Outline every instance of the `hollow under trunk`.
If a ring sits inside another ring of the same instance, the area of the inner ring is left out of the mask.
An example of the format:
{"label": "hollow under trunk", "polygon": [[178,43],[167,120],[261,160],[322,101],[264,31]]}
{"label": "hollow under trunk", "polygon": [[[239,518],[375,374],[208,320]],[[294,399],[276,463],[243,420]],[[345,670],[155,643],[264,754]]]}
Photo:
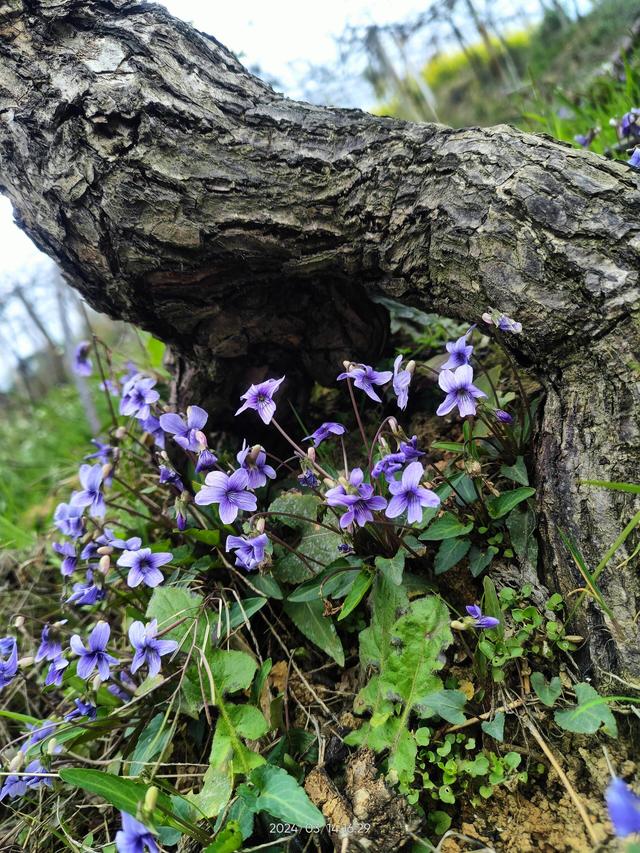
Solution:
{"label": "hollow under trunk", "polygon": [[[169,343],[179,355],[180,372],[199,384],[223,421],[248,379],[287,370],[294,385],[305,378],[331,381],[342,358],[374,359],[385,339],[387,319],[370,297],[381,294],[471,322],[492,305],[521,320],[525,333],[508,340],[516,358],[536,372],[548,392],[536,447],[545,576],[567,594],[584,583],[558,538],[561,528],[579,540],[592,567],[630,516],[632,498],[582,486],[581,479],[637,481],[640,455],[639,320],[640,196],[636,174],[626,166],[506,127],[457,130],[430,124],[413,124],[289,101],[249,74],[219,42],[172,18],[165,10],[134,0],[0,0],[0,186],[14,204],[17,221],[42,249],[59,261],[68,279],[96,309],[141,325]],[[605,571],[600,583],[616,619],[617,628],[592,604],[578,618],[596,675],[612,672],[631,680],[640,678],[638,565],[621,548],[618,568]]]}

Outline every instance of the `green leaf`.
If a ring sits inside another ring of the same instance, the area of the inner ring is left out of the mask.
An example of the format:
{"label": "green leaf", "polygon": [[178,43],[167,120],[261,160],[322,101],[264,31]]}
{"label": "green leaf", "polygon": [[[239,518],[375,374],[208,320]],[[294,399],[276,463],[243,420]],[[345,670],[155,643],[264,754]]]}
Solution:
{"label": "green leaf", "polygon": [[322,828],[326,825],[323,815],[312,803],[303,788],[284,770],[278,767],[265,764],[252,772],[249,778],[259,791],[256,803],[256,811],[266,813],[284,822],[308,829]]}
{"label": "green leaf", "polygon": [[535,489],[530,487],[522,487],[517,489],[502,493],[500,496],[490,498],[487,502],[487,508],[490,516],[494,519],[498,519],[503,517],[513,510],[517,505],[535,494]]}
{"label": "green leaf", "polygon": [[[64,768],[59,771],[60,778],[66,783],[98,796],[110,803],[117,809],[135,816],[139,807],[143,804],[150,785],[118,776],[99,770],[71,768]],[[172,815],[172,805],[169,797],[160,792],[158,797],[156,809],[153,816],[153,821],[158,823],[182,828]]]}
{"label": "green leaf", "polygon": [[469,566],[471,574],[474,578],[479,576],[490,564],[495,556],[500,550],[494,546],[489,546],[484,552],[474,544],[469,551]]}
{"label": "green leaf", "polygon": [[243,836],[240,830],[240,827],[237,821],[228,820],[223,829],[219,831],[214,842],[203,849],[203,853],[234,853],[242,847],[243,840]]}
{"label": "green leaf", "polygon": [[586,683],[580,683],[575,685],[577,704],[569,709],[555,712],[554,717],[557,724],[567,731],[584,734],[593,734],[602,726],[604,731],[611,736],[617,737],[617,726],[615,718],[607,704],[608,699],[600,696],[592,686]]}
{"label": "green leaf", "polygon": [[182,532],[184,536],[211,546],[216,546],[220,544],[220,531],[218,530],[194,528],[190,528]]}
{"label": "green leaf", "polygon": [[415,709],[419,716],[425,718],[430,717],[436,714],[448,722],[454,725],[459,725],[465,721],[465,717],[462,711],[467,701],[465,696],[460,690],[446,689],[442,689],[430,694],[427,698],[425,705],[419,704]]}
{"label": "green leaf", "polygon": [[242,624],[263,607],[267,603],[267,598],[259,597],[250,597],[239,602],[237,601],[233,603],[228,612],[228,622],[223,610],[222,619],[222,635],[224,636],[228,628],[229,632]]}
{"label": "green leaf", "polygon": [[481,727],[482,731],[501,743],[504,739],[504,734],[505,716],[504,712],[497,712],[492,720],[482,722]]}
{"label": "green leaf", "polygon": [[166,347],[163,342],[150,335],[146,342],[146,348],[149,359],[150,366],[156,369],[161,368]]}
{"label": "green leaf", "polygon": [[284,610],[304,636],[333,658],[340,666],[344,666],[345,661],[343,647],[333,622],[330,617],[325,617],[323,603],[320,599],[315,601],[298,603],[289,601],[284,603]]}
{"label": "green leaf", "polygon": [[350,563],[343,558],[335,561],[317,574],[314,578],[311,578],[298,586],[287,596],[287,601],[296,602],[313,601],[331,597],[339,598],[347,594],[358,574],[358,568],[350,568]]}
{"label": "green leaf", "polygon": [[379,556],[375,558],[375,566],[390,582],[399,586],[402,582],[406,556],[404,551],[400,550],[391,558],[386,558]]}
{"label": "green leaf", "polygon": [[157,619],[160,632],[179,620],[184,619],[182,623],[169,631],[163,638],[176,640],[180,643],[185,641],[188,647],[193,640],[195,632],[196,645],[203,650],[206,645],[210,645],[210,638],[214,635],[215,627],[217,623],[217,614],[204,610],[204,601],[201,596],[191,593],[185,588],[174,586],[159,586],[154,589],[146,611],[146,616],[151,619]]}
{"label": "green leaf", "polygon": [[432,442],[431,447],[437,449],[455,453],[463,453],[465,448],[465,444],[461,443],[445,441],[435,441],[437,442]]}
{"label": "green leaf", "polygon": [[538,556],[538,545],[534,535],[536,527],[536,514],[530,507],[517,507],[508,515],[506,522],[512,546],[516,554],[521,561],[530,563],[535,568]]}
{"label": "green leaf", "polygon": [[[302,494],[296,491],[290,491],[282,494],[272,502],[269,508],[272,518],[290,529],[294,535],[288,540],[295,553],[286,550],[278,546],[274,547],[274,561],[272,572],[276,580],[287,583],[300,583],[335,560],[338,546],[342,541],[342,535],[317,524],[318,513],[323,507],[322,501],[313,494]],[[299,516],[295,518],[285,515],[278,516],[279,512]],[[306,561],[300,557],[307,557]]]}
{"label": "green leaf", "polygon": [[422,541],[435,541],[444,540],[465,535],[473,529],[473,521],[465,524],[459,521],[457,517],[450,512],[446,512],[441,516],[434,520],[418,538]]}
{"label": "green leaf", "polygon": [[282,600],[284,596],[279,584],[270,574],[264,573],[254,573],[251,579],[252,586],[262,593],[268,598],[272,598],[278,600]]}
{"label": "green leaf", "polygon": [[[415,749],[407,741],[408,716],[414,709],[419,713],[435,713],[435,704],[447,715],[454,700],[448,694],[458,691],[443,691],[442,681],[434,673],[442,667],[441,653],[452,641],[449,610],[437,595],[411,601],[407,612],[398,619],[388,632],[376,631],[384,647],[379,650],[381,660],[379,673],[358,693],[353,709],[360,713],[369,708],[372,712],[371,721],[362,728],[351,742],[364,743],[375,750],[389,749],[392,756],[399,750],[398,771],[403,773],[403,783],[409,783],[413,777],[411,758]],[[399,589],[379,575],[376,581],[386,583],[389,590]],[[375,650],[374,635],[368,639],[369,654]],[[399,702],[402,706],[400,716],[391,717]],[[361,656],[364,645],[361,637]],[[463,703],[465,697],[459,693]]]}
{"label": "green leaf", "polygon": [[340,621],[348,616],[358,605],[369,590],[373,581],[373,574],[369,571],[364,569],[359,572],[350,591],[345,599],[338,617],[338,621]]}
{"label": "green leaf", "polygon": [[159,759],[167,747],[173,733],[171,726],[165,726],[165,717],[162,712],[153,717],[138,738],[137,742],[130,759],[129,772],[131,776],[139,776],[146,769],[147,765]]}
{"label": "green leaf", "polygon": [[198,793],[190,792],[186,795],[187,800],[195,807],[200,818],[214,818],[224,809],[231,798],[233,791],[233,778],[226,772],[210,765],[203,778],[202,787]]}
{"label": "green leaf", "polygon": [[506,478],[525,486],[529,486],[529,481],[527,469],[522,456],[518,456],[514,465],[510,466],[502,465],[500,469],[501,475]]}
{"label": "green leaf", "polygon": [[436,575],[442,574],[457,564],[465,557],[471,546],[471,541],[467,539],[447,539],[442,541],[439,548],[434,561],[434,569]]}
{"label": "green leaf", "polygon": [[367,628],[360,632],[359,640],[360,646],[360,662],[363,669],[373,665],[380,670],[384,668],[387,657],[392,653],[392,629],[400,615],[400,610],[408,607],[408,598],[405,589],[397,586],[384,575],[380,574],[375,579],[372,590],[371,600],[371,623]]}
{"label": "green leaf", "polygon": [[534,691],[537,696],[545,705],[549,707],[553,706],[562,693],[562,685],[559,677],[553,677],[550,682],[547,682],[543,674],[539,672],[532,672],[530,680]]}
{"label": "green leaf", "polygon": [[640,484],[635,484],[622,482],[618,482],[595,480],[581,480],[580,483],[586,485],[590,485],[605,488],[610,490],[619,491],[636,494],[640,494]]}
{"label": "green leaf", "polygon": [[214,649],[207,657],[214,680],[216,690],[226,694],[248,689],[257,669],[257,661],[245,652],[233,650]]}

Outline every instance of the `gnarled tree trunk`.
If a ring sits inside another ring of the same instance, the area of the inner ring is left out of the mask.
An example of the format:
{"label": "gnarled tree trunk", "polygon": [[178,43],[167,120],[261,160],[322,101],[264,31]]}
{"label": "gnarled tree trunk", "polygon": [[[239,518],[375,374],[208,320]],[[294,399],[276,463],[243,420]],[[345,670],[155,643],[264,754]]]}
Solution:
{"label": "gnarled tree trunk", "polygon": [[[13,201],[19,223],[41,248],[59,261],[69,280],[94,307],[147,328],[176,348],[187,370],[204,378],[209,393],[230,408],[251,371],[298,371],[327,383],[344,357],[373,358],[384,340],[385,316],[369,297],[378,293],[472,322],[491,305],[521,320],[525,333],[509,339],[515,356],[536,371],[548,391],[536,450],[544,535],[544,572],[566,593],[584,584],[557,536],[560,527],[579,540],[592,567],[628,518],[630,499],[582,486],[581,479],[638,480],[640,451],[639,324],[640,196],[636,174],[628,167],[506,127],[461,130],[399,122],[352,111],[329,109],[289,101],[249,74],[222,45],[157,8],[135,0],[0,0],[0,185]],[[596,670],[638,680],[640,672],[638,565],[628,560],[600,580],[619,626],[614,628],[595,606],[579,617]]]}

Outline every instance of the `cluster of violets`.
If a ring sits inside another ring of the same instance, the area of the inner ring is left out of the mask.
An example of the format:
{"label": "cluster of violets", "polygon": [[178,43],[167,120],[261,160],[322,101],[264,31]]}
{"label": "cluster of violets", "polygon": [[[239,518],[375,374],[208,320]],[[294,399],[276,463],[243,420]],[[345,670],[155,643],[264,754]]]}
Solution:
{"label": "cluster of violets", "polygon": [[[630,155],[628,163],[633,168],[640,169],[640,108],[633,107],[619,119],[612,117],[609,121],[610,126],[614,128],[621,147],[625,147]],[[574,141],[583,148],[589,148],[594,139],[601,133],[601,127],[592,127],[584,134],[578,134],[574,136]]]}
{"label": "cluster of violets", "polygon": [[[103,379],[105,393],[119,397],[119,414],[138,423],[145,444],[153,443],[159,484],[171,490],[177,531],[185,531],[191,516],[202,523],[197,508],[215,505],[222,524],[241,528],[227,534],[224,549],[238,568],[251,572],[269,564],[271,544],[255,491],[277,477],[265,448],[244,443],[235,457],[237,464],[224,466],[209,446],[204,432],[209,414],[194,404],[184,414],[161,411],[155,379],[130,366],[121,380]],[[406,437],[394,417],[386,417],[376,435],[367,468],[349,466],[343,437],[348,430],[338,422],[325,422],[304,439],[306,450],[289,436],[276,418],[276,397],[285,376],[252,385],[242,396],[236,415],[253,410],[265,425],[273,425],[291,445],[300,468],[299,487],[312,490],[337,517],[346,540],[338,547],[342,553],[353,553],[355,532],[383,516],[396,522],[401,537],[408,526],[422,523],[424,509],[438,508],[440,499],[426,478],[417,436]],[[165,581],[163,570],[173,559],[172,553],[154,551],[137,536],[122,538],[106,522],[110,489],[118,480],[119,444],[129,430],[124,425],[115,429],[110,443],[94,439],[95,451],[87,457],[78,472],[80,488],[54,510],[54,524],[62,539],[51,546],[62,559],[60,568],[64,583],[73,583],[65,604],[75,607],[101,607],[111,583],[153,589]],[[18,797],[42,785],[50,786],[52,776],[37,758],[25,764],[27,752],[33,745],[50,736],[61,723],[82,719],[92,723],[98,716],[90,694],[105,682],[112,694],[126,703],[137,689],[135,676],[142,668],[150,678],[160,675],[163,657],[180,653],[178,642],[162,639],[156,621],[135,621],[127,628],[132,655],[123,660],[109,649],[111,626],[99,618],[85,638],[73,633],[64,649],[62,640],[66,619],[42,627],[40,645],[34,656],[23,663],[47,666],[43,684],[60,689],[67,666],[75,659],[77,676],[87,683],[87,691],[59,721],[47,721],[30,734],[12,764],[0,792],[0,799]],[[436,413],[443,417],[455,411],[462,417],[475,416],[479,406],[506,428],[514,421],[509,412],[489,408],[485,393],[474,385],[472,326],[462,337],[446,344],[447,355],[438,372],[438,383],[445,396]],[[388,385],[400,410],[406,409],[416,364],[397,356],[392,370],[379,371],[366,364],[346,362],[337,380],[346,382],[363,440],[367,446],[354,388],[376,403],[382,403],[381,393]],[[159,849],[150,831],[135,818],[124,813],[115,844],[120,853]],[[607,795],[615,828],[638,825],[638,799],[616,778]],[[181,449],[204,480],[193,496],[171,463],[165,449],[168,439]],[[0,638],[0,690],[10,684],[21,670],[16,638]],[[337,477],[328,473],[319,462],[316,450],[325,442],[340,439],[345,470]],[[464,619],[451,622],[457,630],[492,630],[500,620],[483,614],[478,605],[468,605]],[[482,316],[482,321],[507,334],[521,334],[521,324],[492,309]],[[75,369],[85,377],[93,372],[89,343],[85,341],[75,351]],[[398,446],[392,451],[382,433],[390,433]],[[74,575],[82,569],[85,578],[74,582]]]}

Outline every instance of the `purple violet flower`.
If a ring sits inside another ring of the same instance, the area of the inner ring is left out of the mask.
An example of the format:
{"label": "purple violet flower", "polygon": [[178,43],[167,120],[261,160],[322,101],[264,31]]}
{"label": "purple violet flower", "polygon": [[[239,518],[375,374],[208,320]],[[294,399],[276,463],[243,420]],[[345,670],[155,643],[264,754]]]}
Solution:
{"label": "purple violet flower", "polygon": [[246,470],[248,477],[247,489],[255,489],[265,485],[268,479],[276,479],[276,474],[274,468],[266,463],[266,452],[261,446],[257,445],[252,448],[247,447],[245,440],[242,448],[238,453],[236,458],[242,469]]}
{"label": "purple violet flower", "polygon": [[305,441],[312,440],[316,448],[331,435],[342,435],[346,433],[345,427],[338,423],[334,422],[325,422],[311,434],[302,439]]}
{"label": "purple violet flower", "polygon": [[84,583],[78,582],[73,584],[72,594],[65,602],[69,604],[74,604],[78,606],[91,606],[103,600],[106,596],[106,591],[100,586],[95,583],[93,569],[88,567],[86,574]]}
{"label": "purple violet flower", "polygon": [[363,471],[359,468],[353,468],[349,477],[349,486],[354,491],[348,492],[342,484],[327,491],[325,498],[329,506],[347,506],[347,511],[340,517],[340,527],[344,529],[355,523],[362,528],[368,522],[373,521],[373,512],[383,510],[388,504],[384,497],[373,495],[373,486],[363,482]]}
{"label": "purple violet flower", "polygon": [[18,655],[17,642],[15,638],[8,636],[0,639],[0,690],[10,684],[16,676],[18,668]]}
{"label": "purple violet flower", "polygon": [[381,398],[378,395],[373,386],[387,384],[392,378],[394,374],[390,371],[376,371],[370,366],[362,364],[351,364],[348,370],[338,375],[337,380],[348,379],[353,380],[355,387],[363,390],[368,397],[376,402],[381,402]]}
{"label": "purple violet flower", "polygon": [[113,695],[125,702],[128,702],[131,698],[137,687],[136,682],[131,677],[127,671],[125,670],[119,673],[119,681],[130,688],[131,692],[124,690],[115,683],[110,684],[107,689]]}
{"label": "purple violet flower", "polygon": [[397,405],[402,411],[406,408],[408,401],[409,388],[412,378],[412,371],[408,369],[401,370],[402,359],[402,355],[398,355],[394,361],[393,382],[393,388],[397,398]]}
{"label": "purple violet flower", "polygon": [[152,552],[150,548],[145,547],[135,551],[126,550],[117,561],[118,566],[130,568],[127,578],[128,587],[134,588],[143,583],[147,586],[153,588],[161,584],[165,579],[159,568],[173,560],[173,554],[169,552]]}
{"label": "purple violet flower", "polygon": [[425,452],[420,450],[418,447],[418,440],[416,434],[407,442],[402,441],[400,444],[400,451],[403,455],[406,462],[411,462],[416,460],[425,455]]}
{"label": "purple violet flower", "polygon": [[55,721],[46,720],[38,724],[31,724],[27,723],[27,728],[30,733],[26,740],[21,744],[20,751],[26,752],[32,747],[54,734],[57,724]]}
{"label": "purple violet flower", "polygon": [[244,537],[231,535],[227,537],[225,548],[226,552],[236,550],[236,560],[235,565],[248,570],[252,570],[258,567],[265,559],[265,549],[269,541],[267,535],[263,533],[253,537]]}
{"label": "purple violet flower", "polygon": [[154,444],[161,449],[165,449],[165,433],[161,426],[158,418],[153,415],[149,415],[149,417],[139,421],[140,427],[143,431],[147,433],[153,437]]}
{"label": "purple violet flower", "polygon": [[307,469],[298,476],[298,482],[302,487],[314,489],[318,487],[319,483],[319,479],[311,469]]}
{"label": "purple violet flower", "polygon": [[102,465],[98,463],[92,466],[87,464],[81,465],[79,471],[79,478],[83,489],[72,496],[71,503],[77,506],[85,507],[89,506],[89,514],[93,517],[101,517],[105,515],[106,511],[106,506],[102,492],[102,484],[103,478]]}
{"label": "purple violet flower", "polygon": [[507,412],[503,410],[498,409],[494,411],[495,418],[501,422],[507,424],[512,424],[514,420],[513,416]]}
{"label": "purple violet flower", "polygon": [[151,853],[159,853],[159,848],[152,833],[140,822],[132,816],[125,812],[121,812],[122,825],[122,829],[117,832],[115,840],[118,853]]}
{"label": "purple violet flower", "polygon": [[161,484],[168,483],[175,487],[180,492],[184,491],[184,485],[178,473],[164,465],[159,465],[159,475],[160,473],[159,482]]}
{"label": "purple violet flower", "polygon": [[[69,577],[76,569],[78,560],[75,546],[70,543],[54,543],[52,545],[52,549],[57,553],[63,557],[61,565],[61,573],[63,577]],[[86,548],[82,552],[84,556]]]}
{"label": "purple violet flower", "polygon": [[215,466],[218,460],[217,456],[209,449],[206,447],[200,451],[196,462],[195,469],[195,473],[207,472],[215,469]]}
{"label": "purple violet flower", "polygon": [[483,615],[480,607],[476,605],[466,606],[466,611],[472,618],[474,627],[486,630],[494,628],[500,624],[500,620],[494,617],[487,616]]}
{"label": "purple violet flower", "polygon": [[57,655],[51,662],[49,666],[45,680],[45,685],[48,686],[54,685],[60,687],[62,684],[64,669],[69,665],[69,661],[65,659],[62,655]]}
{"label": "purple violet flower", "polygon": [[447,414],[457,406],[459,410],[460,416],[475,415],[476,411],[475,399],[488,396],[473,384],[473,368],[469,365],[463,365],[454,371],[444,370],[440,372],[438,380],[441,389],[445,391],[447,396],[437,410],[437,415],[442,416]]}
{"label": "purple violet flower", "polygon": [[636,169],[640,169],[640,148],[636,147],[633,152],[629,160],[627,161],[629,166]]}
{"label": "purple violet flower", "polygon": [[473,346],[467,343],[467,338],[474,326],[462,336],[455,341],[446,343],[446,349],[449,354],[448,360],[441,365],[440,370],[453,370],[464,365],[469,364],[471,356],[473,352]]}
{"label": "purple violet flower", "polygon": [[640,799],[622,779],[614,777],[609,784],[605,793],[605,797],[610,818],[614,828],[615,836],[620,837],[625,837],[631,834],[640,832]]}
{"label": "purple violet flower", "polygon": [[388,481],[391,479],[391,475],[402,469],[406,461],[403,452],[390,453],[382,457],[373,467],[371,471],[372,477],[377,478],[383,473]]}
{"label": "purple violet flower", "polygon": [[131,644],[135,651],[130,671],[134,673],[143,665],[148,666],[148,677],[154,677],[159,673],[161,666],[161,657],[175,651],[179,645],[177,641],[156,639],[157,631],[157,620],[155,619],[145,625],[140,621],[136,621],[131,624],[128,634]]}
{"label": "purple violet flower", "polygon": [[236,416],[247,409],[252,409],[256,411],[265,424],[269,424],[274,416],[276,409],[276,405],[273,400],[273,396],[285,378],[283,375],[279,380],[273,379],[269,379],[257,385],[252,384],[246,392],[241,396],[241,400],[245,401],[241,407],[235,412]]}
{"label": "purple violet flower", "polygon": [[99,459],[102,465],[111,463],[114,453],[114,448],[107,443],[104,443],[97,439],[93,438],[92,437],[91,442],[97,448],[95,452],[84,457],[86,459]]}
{"label": "purple violet flower", "polygon": [[80,376],[87,377],[91,375],[93,367],[89,354],[91,347],[91,343],[85,340],[80,342],[75,348],[72,360],[72,366],[75,373]]}
{"label": "purple violet flower", "polygon": [[92,630],[88,637],[87,648],[83,643],[79,635],[75,634],[70,638],[70,645],[72,650],[79,658],[77,665],[77,674],[81,679],[86,680],[92,675],[93,671],[97,668],[100,677],[104,682],[110,678],[110,667],[119,663],[116,658],[105,651],[110,635],[110,626],[104,621],[99,621]]}
{"label": "purple violet flower", "polygon": [[79,539],[84,533],[84,521],[83,517],[84,511],[84,507],[71,503],[60,503],[56,508],[54,515],[54,524],[62,534],[73,539]]}
{"label": "purple violet flower", "polygon": [[99,385],[100,390],[106,391],[112,396],[119,396],[119,386],[116,382],[109,378],[105,378]]}
{"label": "purple violet flower", "polygon": [[[81,717],[85,717],[91,721],[95,721],[97,717],[97,708],[89,702],[85,702],[79,698],[74,699],[75,708],[64,716],[65,721],[70,722]],[[111,685],[107,688],[110,690],[113,685]]]}
{"label": "purple violet flower", "polygon": [[635,136],[636,137],[640,136],[640,127],[638,124],[640,117],[640,108],[632,108],[631,110],[623,115],[619,125],[619,132],[621,137]]}
{"label": "purple violet flower", "polygon": [[241,467],[229,475],[219,471],[210,472],[205,479],[205,485],[195,494],[195,503],[202,506],[213,504],[218,504],[220,517],[224,524],[229,524],[236,520],[239,510],[252,511],[257,510],[257,499],[255,495],[247,491],[249,480],[248,472]]}
{"label": "purple violet flower", "polygon": [[159,394],[154,388],[156,380],[138,373],[129,378],[123,387],[119,408],[120,414],[126,416],[134,416],[143,422],[151,415],[151,405],[159,400]]}
{"label": "purple violet flower", "polygon": [[502,331],[518,334],[522,333],[522,324],[512,319],[505,314],[494,310],[484,313],[482,316],[483,321],[489,325],[493,325]]}
{"label": "purple violet flower", "polygon": [[208,419],[208,413],[203,409],[197,406],[188,406],[186,416],[186,421],[176,413],[169,413],[161,415],[159,419],[160,425],[165,432],[173,434],[175,442],[186,451],[199,451],[201,444],[200,436],[198,435],[205,425]]}
{"label": "purple violet flower", "polygon": [[0,791],[0,802],[6,797],[12,798],[24,796],[28,791],[36,788],[41,785],[52,786],[52,779],[40,774],[46,774],[47,772],[39,759],[33,759],[20,774],[11,774],[6,777],[3,785]]}
{"label": "purple violet flower", "polygon": [[440,499],[434,492],[420,485],[421,480],[424,474],[424,468],[420,462],[414,461],[407,466],[402,475],[402,479],[389,482],[389,490],[393,496],[385,512],[386,517],[395,518],[405,512],[407,513],[407,519],[410,524],[422,522],[423,507],[436,508],[440,503]]}
{"label": "purple violet flower", "polygon": [[48,623],[43,627],[41,634],[41,642],[34,658],[34,662],[38,663],[44,660],[52,660],[60,655],[62,651],[60,642],[56,639],[50,636],[50,627]]}

